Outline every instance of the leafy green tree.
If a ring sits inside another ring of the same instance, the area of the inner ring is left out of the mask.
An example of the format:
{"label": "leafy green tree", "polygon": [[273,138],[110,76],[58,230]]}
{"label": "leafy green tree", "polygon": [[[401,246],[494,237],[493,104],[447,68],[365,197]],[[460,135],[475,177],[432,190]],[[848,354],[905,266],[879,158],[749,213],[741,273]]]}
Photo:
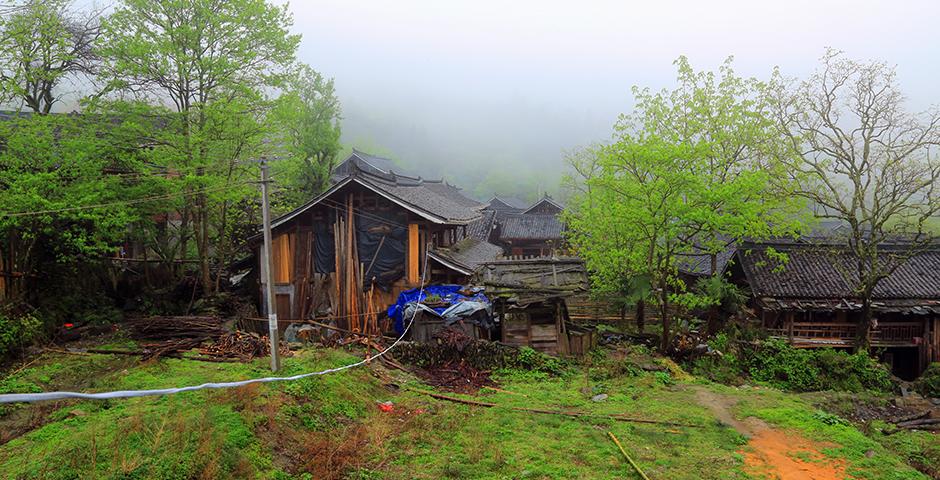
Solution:
{"label": "leafy green tree", "polygon": [[683,259],[689,255],[715,255],[734,240],[792,234],[801,228],[802,203],[787,195],[785,185],[777,181],[785,164],[780,158],[782,141],[769,114],[766,86],[757,80],[736,77],[728,59],[717,74],[710,72],[695,72],[684,57],[677,60],[679,86],[675,90],[658,92],[633,88],[637,103],[633,114],[622,116],[615,127],[614,141],[580,158],[575,167],[576,177],[571,180],[582,187],[572,200],[566,219],[569,229],[569,241],[586,262],[596,289],[613,294],[621,293],[624,275],[648,278],[651,286],[651,302],[658,307],[663,327],[661,349],[667,350],[671,341],[671,306],[703,307],[718,301],[689,290],[678,273]]}
{"label": "leafy green tree", "polygon": [[128,226],[141,222],[142,209],[126,200],[140,193],[141,180],[133,176],[119,174],[103,175],[104,172],[130,172],[139,169],[135,156],[126,154],[133,149],[121,142],[113,123],[98,116],[56,115],[24,115],[0,123],[0,218],[0,229],[4,234],[1,244],[3,271],[12,273],[4,283],[4,297],[9,301],[27,300],[27,280],[36,277],[39,261],[75,262],[113,252],[127,233]]}
{"label": "leafy green tree", "polygon": [[181,187],[181,199],[173,216],[179,220],[164,226],[166,230],[173,229],[179,240],[170,253],[184,257],[189,255],[189,240],[194,242],[200,281],[205,291],[212,291],[218,283],[218,275],[213,279],[213,255],[217,266],[225,261],[219,257],[229,251],[227,230],[232,224],[233,204],[246,195],[246,176],[255,176],[248,162],[259,154],[266,129],[265,117],[272,104],[267,94],[280,84],[294,57],[300,37],[289,33],[292,19],[285,6],[274,6],[262,0],[124,0],[104,23],[99,50],[105,63],[106,98],[134,98],[148,102],[161,120],[153,135],[153,150],[161,165],[179,173],[174,177]]}
{"label": "leafy green tree", "polygon": [[797,82],[776,75],[774,81],[774,101],[775,115],[792,151],[785,171],[796,186],[792,193],[812,203],[817,217],[836,221],[846,227],[845,243],[853,259],[852,266],[841,273],[862,303],[862,320],[857,331],[857,346],[867,350],[873,321],[872,298],[876,287],[909,259],[937,241],[932,230],[940,214],[940,158],[935,151],[940,139],[940,112],[935,109],[917,115],[906,110],[893,68],[882,62],[859,62],[844,57],[841,52],[829,49],[822,59],[822,67],[805,81]]}
{"label": "leafy green tree", "polygon": [[288,194],[287,204],[292,208],[314,197],[327,188],[341,148],[340,139],[340,104],[335,92],[333,79],[327,79],[307,65],[302,64],[288,79],[285,90],[278,99],[272,115],[276,129],[281,132],[289,157],[275,163],[276,174],[283,178],[282,183],[289,187],[283,190]]}
{"label": "leafy green tree", "polygon": [[98,12],[81,14],[73,10],[69,0],[30,0],[11,9],[8,14],[0,18],[0,102],[25,107],[35,113],[48,114],[65,93],[64,84],[90,78],[98,64],[93,48],[93,44],[100,33],[99,17]]}

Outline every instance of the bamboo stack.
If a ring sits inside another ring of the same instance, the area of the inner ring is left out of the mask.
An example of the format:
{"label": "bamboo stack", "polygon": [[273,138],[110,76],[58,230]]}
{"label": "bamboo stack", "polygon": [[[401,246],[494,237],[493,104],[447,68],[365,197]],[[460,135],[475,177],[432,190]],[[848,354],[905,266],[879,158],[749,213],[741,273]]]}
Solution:
{"label": "bamboo stack", "polygon": [[345,323],[346,329],[352,332],[370,335],[381,333],[378,323],[378,311],[375,299],[375,289],[371,282],[367,292],[364,288],[364,267],[359,260],[356,238],[353,194],[348,194],[345,200],[344,211],[337,211],[334,229],[336,276],[334,280],[337,303],[333,311],[338,325]]}

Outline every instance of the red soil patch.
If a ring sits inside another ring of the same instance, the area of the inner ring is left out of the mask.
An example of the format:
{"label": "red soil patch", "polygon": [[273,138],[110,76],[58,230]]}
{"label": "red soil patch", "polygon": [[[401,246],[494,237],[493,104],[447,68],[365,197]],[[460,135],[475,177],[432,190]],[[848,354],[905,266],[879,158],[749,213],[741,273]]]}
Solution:
{"label": "red soil patch", "polygon": [[756,432],[747,445],[741,452],[745,459],[745,470],[750,474],[760,478],[788,480],[842,480],[850,478],[845,472],[845,462],[827,458],[819,452],[820,445],[812,442],[800,436],[774,429],[767,428]]}
{"label": "red soil patch", "polygon": [[827,458],[820,451],[825,445],[811,441],[797,434],[775,429],[761,420],[753,417],[739,420],[732,415],[731,410],[737,400],[699,387],[695,391],[698,402],[713,412],[720,422],[734,429],[749,439],[749,443],[738,452],[744,456],[746,473],[759,478],[781,480],[843,480],[852,478],[845,473],[846,461]]}

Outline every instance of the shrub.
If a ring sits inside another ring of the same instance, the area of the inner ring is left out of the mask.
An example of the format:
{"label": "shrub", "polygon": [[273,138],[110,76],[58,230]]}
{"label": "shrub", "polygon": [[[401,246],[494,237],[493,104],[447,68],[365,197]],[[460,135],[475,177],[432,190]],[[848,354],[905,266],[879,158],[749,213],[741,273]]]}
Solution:
{"label": "shrub", "polygon": [[863,353],[854,354],[829,348],[817,349],[801,349],[793,347],[782,339],[736,343],[726,334],[718,334],[708,345],[723,354],[700,357],[692,362],[692,372],[720,383],[739,384],[748,379],[785,390],[802,392],[825,390],[835,390],[857,392],[868,390],[883,392],[890,391],[892,386],[888,370],[871,357]]}
{"label": "shrub", "polygon": [[520,347],[517,355],[512,361],[512,367],[541,372],[554,375],[560,374],[564,369],[564,364],[557,358],[537,351],[529,347]]}
{"label": "shrub", "polygon": [[0,314],[0,358],[5,358],[18,351],[28,346],[35,341],[42,337],[43,331],[43,323],[30,313],[24,313],[16,314],[9,311],[2,311]]}
{"label": "shrub", "polygon": [[936,362],[929,365],[929,366],[920,378],[915,382],[915,389],[920,393],[926,397],[936,398],[940,398],[940,362]]}
{"label": "shrub", "polygon": [[889,373],[887,369],[865,353],[857,353],[853,354],[828,348],[818,349],[801,349],[792,347],[783,340],[771,340],[763,343],[747,355],[746,366],[748,375],[757,381],[766,383],[785,390],[798,391],[839,390],[856,392],[865,390],[880,391],[890,391],[892,387]]}
{"label": "shrub", "polygon": [[743,384],[745,372],[740,362],[732,341],[727,333],[719,333],[707,343],[712,350],[711,354],[699,357],[692,361],[690,368],[692,375],[704,377],[716,382],[731,385]]}

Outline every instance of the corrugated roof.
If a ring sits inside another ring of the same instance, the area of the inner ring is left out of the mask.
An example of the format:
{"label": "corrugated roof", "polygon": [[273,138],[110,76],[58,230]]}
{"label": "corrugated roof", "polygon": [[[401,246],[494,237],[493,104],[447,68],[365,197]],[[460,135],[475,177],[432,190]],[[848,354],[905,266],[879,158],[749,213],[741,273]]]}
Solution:
{"label": "corrugated roof", "polygon": [[[844,298],[850,299],[855,297],[854,290],[859,280],[854,268],[855,257],[843,247],[794,243],[780,245],[744,244],[738,250],[738,259],[755,296],[818,299]],[[930,249],[902,262],[891,275],[879,282],[873,293],[874,299],[940,299],[940,249]],[[789,256],[788,262],[781,263],[766,253],[769,246]],[[892,247],[885,247],[882,262],[903,261],[891,256]]]}
{"label": "corrugated roof", "polygon": [[500,239],[519,239],[546,240],[561,239],[563,234],[564,228],[563,224],[556,215],[546,214],[506,214],[500,218]]}

